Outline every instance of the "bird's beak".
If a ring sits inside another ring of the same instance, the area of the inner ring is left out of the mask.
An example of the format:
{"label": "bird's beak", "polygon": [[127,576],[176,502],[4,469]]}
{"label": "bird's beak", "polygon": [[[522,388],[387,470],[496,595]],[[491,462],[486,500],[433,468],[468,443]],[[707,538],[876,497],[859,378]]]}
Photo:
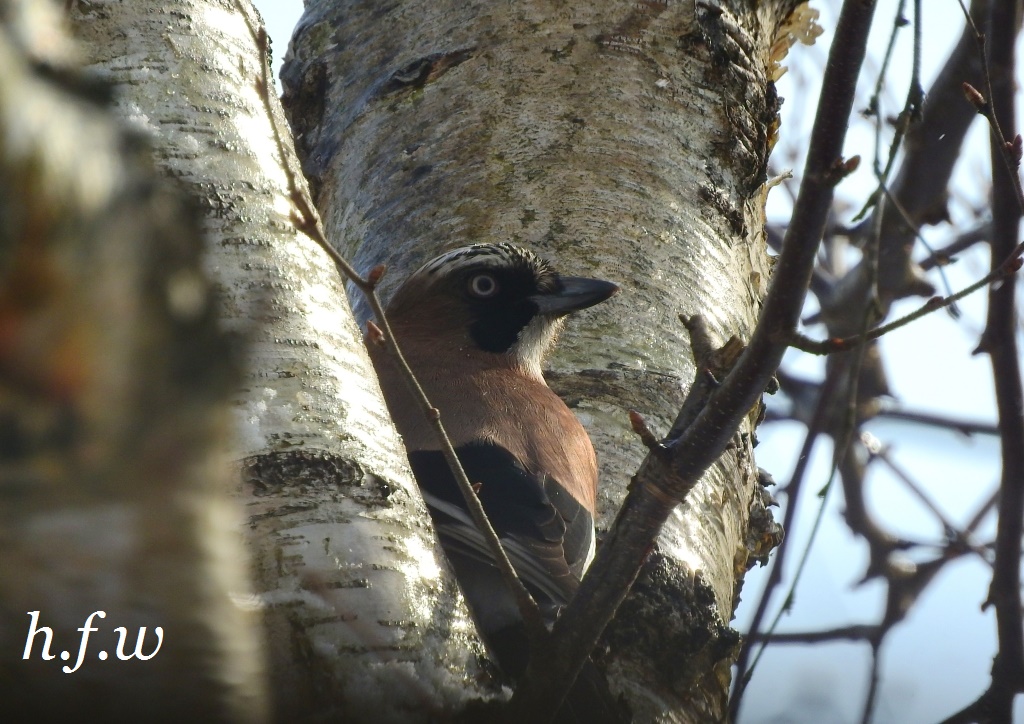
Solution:
{"label": "bird's beak", "polygon": [[619,288],[616,284],[603,280],[578,277],[560,277],[561,287],[556,291],[534,295],[529,298],[537,304],[540,314],[552,316],[561,316],[593,306],[606,300],[618,292]]}

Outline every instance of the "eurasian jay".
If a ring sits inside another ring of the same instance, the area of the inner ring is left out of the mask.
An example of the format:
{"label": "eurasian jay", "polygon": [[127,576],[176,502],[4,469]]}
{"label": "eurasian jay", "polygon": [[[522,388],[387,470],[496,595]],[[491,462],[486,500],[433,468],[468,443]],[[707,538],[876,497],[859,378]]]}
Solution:
{"label": "eurasian jay", "polygon": [[[424,265],[401,285],[386,308],[392,332],[424,390],[439,412],[450,439],[512,564],[550,624],[574,594],[593,556],[597,473],[595,452],[584,427],[542,378],[542,363],[569,313],[598,304],[615,294],[619,287],[605,280],[560,276],[550,264],[525,248],[504,243],[472,245],[443,254]],[[386,354],[370,345],[387,404],[409,453],[411,464],[445,551],[482,636],[506,674],[514,679],[523,673],[529,657],[521,616],[479,530],[474,524],[429,423]],[[604,681],[590,663],[556,717],[559,722],[619,722]]]}

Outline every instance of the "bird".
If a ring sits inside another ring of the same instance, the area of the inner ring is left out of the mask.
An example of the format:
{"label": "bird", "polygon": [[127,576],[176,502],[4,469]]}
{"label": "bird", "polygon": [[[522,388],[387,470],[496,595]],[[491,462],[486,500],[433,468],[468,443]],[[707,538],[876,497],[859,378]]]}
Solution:
{"label": "bird", "polygon": [[[393,337],[440,419],[509,560],[550,625],[574,594],[595,553],[595,519],[598,471],[595,451],[587,432],[568,406],[547,386],[542,373],[544,359],[554,345],[568,315],[606,301],[620,290],[616,284],[605,280],[561,275],[547,259],[513,243],[482,243],[451,250],[425,263],[399,286],[384,309]],[[389,410],[405,444],[413,471],[441,542],[481,636],[504,674],[514,680],[523,675],[530,656],[524,625],[515,600],[497,568],[485,538],[474,523],[442,452],[431,422],[417,404],[393,359],[378,345],[368,345]],[[603,676],[589,660],[554,719],[559,722],[616,723],[625,720]]]}

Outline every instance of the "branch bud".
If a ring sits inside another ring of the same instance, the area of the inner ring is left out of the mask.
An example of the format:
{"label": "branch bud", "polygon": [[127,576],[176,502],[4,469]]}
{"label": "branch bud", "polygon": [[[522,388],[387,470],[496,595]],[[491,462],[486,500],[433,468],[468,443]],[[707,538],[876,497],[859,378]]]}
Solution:
{"label": "branch bud", "polygon": [[973,86],[970,83],[964,82],[962,88],[967,101],[974,105],[978,112],[987,115],[988,111],[988,103],[982,94]]}

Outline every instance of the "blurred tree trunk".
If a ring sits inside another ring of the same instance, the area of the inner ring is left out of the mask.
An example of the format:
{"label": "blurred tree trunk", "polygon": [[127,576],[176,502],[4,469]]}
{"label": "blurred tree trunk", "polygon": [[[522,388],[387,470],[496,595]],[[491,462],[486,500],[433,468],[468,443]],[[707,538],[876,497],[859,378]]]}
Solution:
{"label": "blurred tree trunk", "polygon": [[[330,239],[364,271],[382,260],[389,265],[384,294],[419,264],[439,251],[475,242],[514,241],[540,249],[566,270],[621,282],[625,293],[572,322],[547,376],[584,422],[600,450],[603,522],[607,525],[645,450],[628,430],[627,409],[639,409],[656,431],[667,432],[695,372],[678,314],[704,314],[717,340],[749,336],[768,277],[764,238],[765,171],[778,105],[771,80],[786,49],[807,27],[794,2],[664,3],[455,2],[387,4],[309,0],[282,74],[290,123]],[[705,721],[722,715],[737,636],[728,628],[745,568],[765,555],[778,532],[763,511],[749,425],[674,516],[653,559],[606,637],[605,663],[641,720]],[[366,306],[354,297],[357,318],[366,319]]]}
{"label": "blurred tree trunk", "polygon": [[81,78],[57,8],[43,2],[0,1],[0,340],[0,708],[6,721],[184,721],[200,710],[210,721],[257,722],[268,720],[257,618],[234,603],[250,591],[238,529],[242,517],[228,494],[230,479],[223,458],[230,432],[229,393],[237,383],[237,354],[218,326],[215,298],[200,265],[201,246],[196,209],[156,174],[145,150],[119,127],[105,106],[104,89]]}

